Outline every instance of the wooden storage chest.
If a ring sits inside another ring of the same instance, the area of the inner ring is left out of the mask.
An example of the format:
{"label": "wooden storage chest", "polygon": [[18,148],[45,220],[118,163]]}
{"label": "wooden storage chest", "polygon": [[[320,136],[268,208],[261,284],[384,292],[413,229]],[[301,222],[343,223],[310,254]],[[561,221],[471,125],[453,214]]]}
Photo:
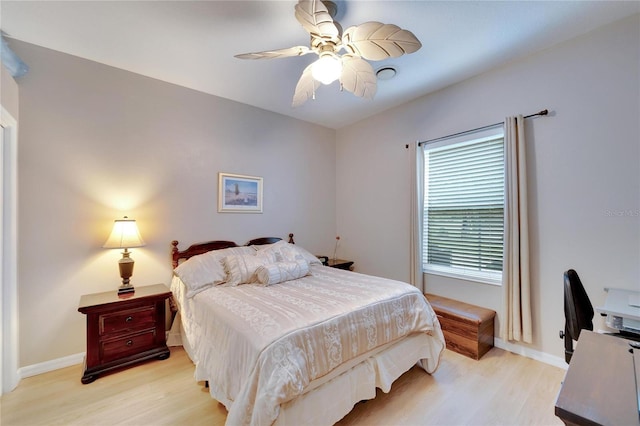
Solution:
{"label": "wooden storage chest", "polygon": [[478,360],[494,346],[494,325],[495,311],[444,297],[431,294],[424,294],[433,308],[440,322],[446,342],[447,348],[474,359]]}

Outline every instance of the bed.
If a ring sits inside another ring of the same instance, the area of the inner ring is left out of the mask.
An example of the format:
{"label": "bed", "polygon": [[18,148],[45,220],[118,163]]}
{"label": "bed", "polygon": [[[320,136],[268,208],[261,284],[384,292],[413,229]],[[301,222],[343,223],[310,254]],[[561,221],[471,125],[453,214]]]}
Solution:
{"label": "bed", "polygon": [[324,266],[315,256],[294,243],[292,234],[288,242],[272,237],[253,239],[241,247],[230,241],[211,241],[192,245],[181,251],[173,240],[172,256],[174,271],[171,287],[179,311],[171,329],[172,341],[178,334],[182,345],[195,366],[195,380],[208,382],[210,395],[228,409],[228,425],[315,424],[334,424],[350,411],[357,402],[375,397],[377,387],[388,393],[394,380],[416,364],[430,374],[437,369],[445,342],[436,314],[420,291],[406,283]]}

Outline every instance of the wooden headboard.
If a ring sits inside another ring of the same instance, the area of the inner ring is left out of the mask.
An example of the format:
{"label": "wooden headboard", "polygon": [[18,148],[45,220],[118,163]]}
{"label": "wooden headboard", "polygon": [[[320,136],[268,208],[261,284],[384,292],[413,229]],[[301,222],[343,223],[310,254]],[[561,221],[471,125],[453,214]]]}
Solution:
{"label": "wooden headboard", "polygon": [[[186,260],[193,256],[205,253],[213,250],[217,250],[232,247],[239,247],[235,242],[219,240],[192,244],[187,249],[180,251],[178,248],[179,241],[175,240],[171,242],[172,248],[172,262],[173,268],[176,268],[181,260]],[[278,237],[262,237],[260,238],[253,239],[246,243],[245,246],[271,244],[283,240]],[[294,244],[294,234],[290,232],[288,242]]]}

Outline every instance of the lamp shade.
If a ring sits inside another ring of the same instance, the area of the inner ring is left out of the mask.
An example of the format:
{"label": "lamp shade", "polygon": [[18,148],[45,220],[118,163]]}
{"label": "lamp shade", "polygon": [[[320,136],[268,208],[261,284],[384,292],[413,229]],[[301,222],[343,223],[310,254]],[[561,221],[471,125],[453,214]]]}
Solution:
{"label": "lamp shade", "polygon": [[114,225],[111,233],[106,242],[104,243],[103,248],[127,248],[140,247],[146,245],[140,234],[135,220],[126,218],[126,216],[122,219],[114,220]]}

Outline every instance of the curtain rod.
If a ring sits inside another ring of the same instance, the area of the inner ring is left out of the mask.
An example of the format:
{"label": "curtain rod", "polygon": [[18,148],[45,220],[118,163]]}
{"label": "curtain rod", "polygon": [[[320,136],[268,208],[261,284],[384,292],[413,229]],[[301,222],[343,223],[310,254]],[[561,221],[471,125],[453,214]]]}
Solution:
{"label": "curtain rod", "polygon": [[[421,146],[425,144],[442,140],[457,136],[459,136],[470,133],[490,128],[499,125],[504,124],[504,121],[500,122],[465,131],[445,136],[432,139],[426,141],[418,142],[418,146]],[[526,119],[538,116],[544,116],[548,115],[548,110],[544,109],[537,113],[529,115],[522,117]],[[409,148],[409,145],[407,143],[406,148]]]}

